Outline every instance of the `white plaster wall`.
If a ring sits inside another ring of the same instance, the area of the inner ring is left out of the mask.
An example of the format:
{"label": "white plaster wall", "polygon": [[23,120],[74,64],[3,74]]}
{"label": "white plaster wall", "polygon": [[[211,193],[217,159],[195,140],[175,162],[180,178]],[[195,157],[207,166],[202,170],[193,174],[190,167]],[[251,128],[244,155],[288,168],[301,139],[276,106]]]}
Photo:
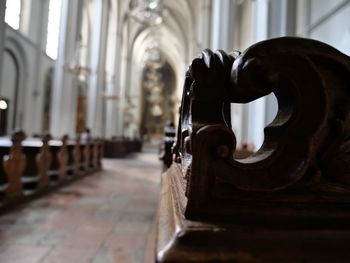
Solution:
{"label": "white plaster wall", "polygon": [[77,94],[78,92],[78,81],[77,77],[69,68],[69,63],[71,62],[76,50],[78,33],[81,18],[79,15],[80,1],[76,1],[62,0],[62,15],[60,25],[58,56],[55,65],[54,77],[53,84],[50,127],[50,132],[56,137],[60,137],[67,133],[71,137],[75,137],[76,133]]}
{"label": "white plaster wall", "polygon": [[[53,62],[36,44],[19,32],[7,26],[6,31],[5,47],[9,49],[14,53],[18,60],[20,72],[18,100],[17,119],[16,127],[24,130],[29,135],[42,132],[42,125],[43,103],[45,98],[43,97],[46,74],[48,72],[49,68],[53,66]],[[3,72],[12,71],[11,66],[8,67],[4,62],[3,68]],[[37,64],[40,59],[41,63]],[[1,78],[5,81],[6,78]]]}
{"label": "white plaster wall", "polygon": [[14,61],[12,57],[9,53],[10,52],[4,52],[3,57],[3,66],[4,64],[2,75],[6,77],[2,78],[1,84],[0,97],[2,97],[8,100],[7,127],[7,133],[9,133],[13,127],[14,107],[15,96],[14,91],[16,84],[16,80],[18,72]]}
{"label": "white plaster wall", "polygon": [[[45,54],[43,52],[41,56],[40,74],[38,74],[38,79],[37,84],[38,82],[37,91],[37,96],[36,101],[38,102],[33,105],[36,118],[36,123],[38,124],[34,127],[32,129],[34,134],[35,133],[47,132],[42,130],[43,119],[44,113],[44,103],[48,98],[44,97],[45,95],[46,83],[47,77],[50,71],[54,66],[54,60],[53,60]],[[51,102],[53,99],[55,98],[51,98]],[[27,124],[30,125],[30,123]]]}
{"label": "white plaster wall", "polygon": [[336,8],[338,5],[347,0],[311,0],[310,3],[310,20],[311,24],[312,24],[320,20],[323,16],[327,15],[328,12],[334,8]]}
{"label": "white plaster wall", "polygon": [[[326,43],[331,45],[336,48],[350,56],[350,18],[349,20],[350,14],[350,1],[348,1],[346,5],[328,19],[318,26],[313,29],[310,33],[310,37],[316,39],[320,40]],[[318,10],[321,12],[326,8],[320,4],[316,7],[321,9]],[[317,10],[314,10],[311,12],[316,13]]]}
{"label": "white plaster wall", "polygon": [[[45,46],[46,42],[47,28],[48,10],[49,0],[32,0],[25,4],[26,10],[27,8],[27,13],[23,14],[22,13],[22,17],[28,19],[24,22],[22,18],[21,21],[20,31],[28,38],[34,43],[40,46]],[[21,2],[28,2],[25,0]]]}

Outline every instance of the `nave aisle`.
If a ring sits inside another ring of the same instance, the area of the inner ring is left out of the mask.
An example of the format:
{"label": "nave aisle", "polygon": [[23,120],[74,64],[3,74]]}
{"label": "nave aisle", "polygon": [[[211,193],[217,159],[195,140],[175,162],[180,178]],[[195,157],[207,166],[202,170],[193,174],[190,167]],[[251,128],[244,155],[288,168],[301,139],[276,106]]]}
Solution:
{"label": "nave aisle", "polygon": [[41,198],[15,210],[0,215],[0,263],[81,263],[85,262],[100,263],[110,263],[114,262],[123,263],[147,263],[154,262],[155,222],[158,201],[161,166],[155,153],[144,153],[135,154],[125,159],[103,159],[104,170],[96,175],[90,176],[61,189],[57,192]]}

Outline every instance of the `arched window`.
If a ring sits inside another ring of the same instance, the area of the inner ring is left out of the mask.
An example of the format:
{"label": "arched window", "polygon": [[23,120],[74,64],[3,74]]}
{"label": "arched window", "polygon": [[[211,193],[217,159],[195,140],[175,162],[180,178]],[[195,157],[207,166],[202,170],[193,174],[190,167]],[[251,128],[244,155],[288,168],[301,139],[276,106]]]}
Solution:
{"label": "arched window", "polygon": [[60,23],[61,13],[61,0],[50,0],[48,18],[47,39],[46,47],[46,51],[47,55],[51,57],[52,59],[56,59],[57,57],[58,50],[59,36]]}
{"label": "arched window", "polygon": [[21,0],[7,0],[6,2],[5,21],[7,24],[16,30],[18,30],[20,25],[21,4]]}

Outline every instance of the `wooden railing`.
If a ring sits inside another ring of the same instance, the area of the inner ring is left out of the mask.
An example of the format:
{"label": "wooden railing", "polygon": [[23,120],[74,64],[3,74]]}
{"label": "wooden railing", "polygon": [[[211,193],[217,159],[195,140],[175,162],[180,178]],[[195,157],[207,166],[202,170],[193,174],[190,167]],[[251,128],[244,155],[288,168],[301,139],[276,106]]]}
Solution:
{"label": "wooden railing", "polygon": [[[175,162],[162,177],[161,194],[158,222],[157,262],[350,262],[350,124],[350,58],[330,46],[314,40],[286,37],[259,42],[242,53],[236,52],[228,54],[222,51],[205,50],[200,57],[193,60],[186,75],[174,156]],[[264,129],[265,138],[262,147],[248,157],[239,160],[235,158],[236,140],[231,127],[230,103],[247,103],[273,92],[278,100],[278,113],[274,121]]]}
{"label": "wooden railing", "polygon": [[103,151],[104,155],[103,156],[107,158],[122,158],[127,156],[128,154],[136,152],[140,152],[142,148],[142,141],[138,139],[120,139],[122,138],[118,139],[104,140],[104,144],[103,145],[104,149]]}
{"label": "wooden railing", "polygon": [[174,145],[176,133],[175,132],[175,128],[173,123],[167,123],[165,127],[164,128],[164,137],[160,145],[159,150],[159,158],[163,163],[163,170],[165,170],[170,167],[173,161],[172,154],[172,149]]}
{"label": "wooden railing", "polygon": [[60,140],[53,140],[48,134],[40,138],[26,138],[25,134],[21,131],[17,131],[10,137],[0,137],[0,183],[1,199],[2,205],[13,202],[17,200],[22,200],[27,196],[47,191],[51,188],[60,186],[73,179],[101,170],[102,144],[102,140],[96,139],[90,139],[84,142],[70,140],[65,136]]}

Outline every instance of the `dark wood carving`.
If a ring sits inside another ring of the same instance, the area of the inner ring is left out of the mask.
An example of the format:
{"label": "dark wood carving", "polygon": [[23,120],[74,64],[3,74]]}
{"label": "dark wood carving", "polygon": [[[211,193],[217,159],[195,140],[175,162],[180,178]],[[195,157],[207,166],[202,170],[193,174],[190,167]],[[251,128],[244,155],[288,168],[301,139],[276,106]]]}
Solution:
{"label": "dark wood carving", "polygon": [[59,174],[60,182],[63,183],[66,178],[67,170],[68,155],[67,148],[67,144],[68,136],[66,135],[65,134],[62,138],[62,144],[60,148],[58,153],[59,167]]}
{"label": "dark wood carving", "polygon": [[73,152],[74,162],[74,174],[78,176],[79,174],[80,176],[81,159],[80,142],[80,137],[78,136],[75,141]]}
{"label": "dark wood carving", "polygon": [[159,149],[159,156],[158,154],[159,160],[163,161],[163,166],[164,170],[165,170],[171,166],[173,157],[172,156],[172,149],[175,142],[175,136],[176,136],[174,124],[172,122],[168,122],[164,128],[164,137]]}
{"label": "dark wood carving", "polygon": [[[24,201],[41,196],[43,194],[67,183],[67,171],[70,171],[71,178],[79,176],[80,162],[80,144],[68,139],[66,135],[62,140],[52,140],[50,135],[44,135],[41,140],[37,137],[25,139],[25,134],[21,131],[17,131],[13,133],[12,138],[6,137],[0,137],[0,212],[19,204]],[[93,157],[94,171],[102,168],[101,163],[101,140],[96,140],[92,148],[96,149]],[[83,162],[84,168],[87,163]]]}
{"label": "dark wood carving", "polygon": [[9,155],[4,156],[4,169],[8,177],[8,186],[6,190],[6,193],[10,198],[19,196],[23,194],[23,187],[21,179],[26,166],[26,160],[22,150],[22,142],[26,136],[23,131],[15,131],[12,135],[12,145]]}
{"label": "dark wood carving", "polygon": [[[243,262],[236,251],[250,247],[237,245],[243,235],[231,224],[249,224],[287,229],[294,228],[310,228],[310,221],[317,228],[349,228],[350,222],[350,58],[328,45],[317,41],[298,38],[286,37],[264,41],[253,45],[243,53],[205,50],[199,58],[194,59],[187,73],[184,87],[176,145],[174,151],[176,162],[163,177],[158,240],[158,262],[210,262],[214,261]],[[236,141],[230,122],[230,103],[247,103],[273,92],[278,100],[278,115],[264,130],[264,143],[257,152],[244,159],[235,159]],[[343,241],[350,242],[350,232],[340,238],[338,229],[333,236],[320,232],[314,232],[321,237],[320,243],[313,243],[305,237],[305,233],[296,231],[303,237],[300,244],[310,242],[320,248],[330,241],[338,241],[340,253],[350,258]],[[259,256],[257,262],[275,262],[272,257]],[[168,204],[173,204],[172,211],[166,215],[162,211],[169,211]],[[249,262],[256,262],[254,257],[248,253]],[[252,244],[264,246],[254,238]],[[191,242],[194,249],[186,252]],[[203,253],[203,247],[213,249]],[[276,242],[287,240],[276,238]],[[290,247],[288,254],[296,247]],[[259,240],[269,242],[269,238]],[[211,238],[216,241],[204,241]],[[282,232],[288,235],[292,232]]]}
{"label": "dark wood carving", "polygon": [[98,138],[97,141],[97,171],[102,170],[102,161],[104,149],[104,144],[102,139]]}
{"label": "dark wood carving", "polygon": [[73,155],[75,155],[75,143],[73,140],[69,140],[67,137],[66,147],[67,151],[67,159],[66,170],[66,174],[68,179],[72,179],[73,177],[77,175],[77,173],[75,173],[76,169],[75,166],[76,166],[75,162],[75,158],[77,158]]}
{"label": "dark wood carving", "polygon": [[42,188],[48,187],[49,183],[48,171],[49,171],[51,163],[52,157],[52,155],[49,149],[49,140],[51,140],[51,135],[47,134],[42,137],[42,146],[41,146],[39,154],[37,155],[36,160],[38,164],[40,177],[39,180],[39,187]]}
{"label": "dark wood carving", "polygon": [[98,151],[98,147],[97,140],[93,139],[91,139],[90,142],[90,151],[89,162],[89,166],[92,171],[96,171],[97,169],[97,165]]}
{"label": "dark wood carving", "polygon": [[89,139],[85,140],[83,140],[79,139],[80,153],[80,174],[84,175],[88,173],[89,173],[89,162],[90,152]]}
{"label": "dark wood carving", "polygon": [[84,143],[83,153],[81,154],[85,157],[81,160],[83,160],[83,163],[84,169],[86,173],[90,173],[91,172],[89,164],[90,162],[90,138],[88,138]]}
{"label": "dark wood carving", "polygon": [[[190,67],[183,100],[178,151],[177,155],[181,155],[182,167],[188,172],[187,195],[189,202],[187,208],[189,214],[213,198],[228,198],[236,192],[275,193],[293,187],[297,187],[316,179],[321,174],[323,180],[328,180],[326,184],[337,184],[348,194],[346,182],[349,178],[349,172],[340,164],[330,158],[323,162],[327,155],[341,154],[347,144],[350,91],[347,87],[350,82],[349,73],[350,67],[349,58],[331,47],[316,41],[293,38],[283,38],[262,42],[253,46],[241,54],[227,54],[222,51],[214,53],[208,50],[204,51],[202,57],[195,59]],[[276,95],[279,105],[279,111],[274,121],[265,128],[265,140],[261,148],[249,158],[238,161],[232,158],[236,145],[235,137],[228,123],[228,114],[224,112],[225,104],[232,102],[243,103],[252,101],[272,92]],[[333,188],[329,187],[323,193],[341,194]],[[230,194],[221,193],[222,186],[233,189]],[[312,195],[314,189],[312,185],[307,194]]]}
{"label": "dark wood carving", "polygon": [[10,139],[4,137],[0,139],[0,200],[4,199],[6,196],[6,190],[8,186],[8,176],[5,171],[4,164],[4,156],[8,155],[12,144]]}
{"label": "dark wood carving", "polygon": [[61,172],[60,165],[60,160],[59,155],[60,149],[62,146],[62,141],[58,140],[50,140],[49,143],[49,147],[52,158],[51,157],[51,162],[49,170],[48,175],[50,182],[51,185],[55,185],[59,184],[60,180],[60,170]]}

